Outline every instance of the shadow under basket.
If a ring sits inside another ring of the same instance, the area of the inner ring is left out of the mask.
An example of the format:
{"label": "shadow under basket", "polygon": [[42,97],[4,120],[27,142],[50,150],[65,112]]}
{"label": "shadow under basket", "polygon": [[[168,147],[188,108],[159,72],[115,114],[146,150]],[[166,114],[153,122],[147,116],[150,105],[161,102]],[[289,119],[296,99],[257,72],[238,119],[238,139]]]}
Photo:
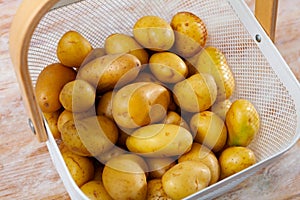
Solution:
{"label": "shadow under basket", "polygon": [[[242,98],[251,101],[259,112],[261,119],[261,129],[249,147],[254,151],[258,161],[256,164],[236,174],[220,181],[186,198],[189,199],[211,199],[223,194],[267,165],[289,149],[298,141],[300,132],[300,89],[299,84],[280,54],[257,21],[243,0],[141,0],[113,1],[109,0],[57,1],[42,0],[46,6],[42,9],[42,15],[34,28],[27,46],[26,55],[20,56],[26,60],[28,68],[24,67],[17,71],[18,77],[29,74],[31,87],[34,88],[38,76],[42,69],[49,64],[59,62],[56,56],[56,48],[59,40],[64,33],[70,30],[77,31],[90,41],[93,47],[103,47],[105,38],[114,33],[122,33],[132,35],[132,28],[137,19],[146,15],[157,15],[170,22],[173,15],[181,11],[189,11],[200,17],[207,26],[208,34],[207,46],[214,46],[220,49],[225,55],[235,77],[236,89],[231,99],[233,100]],[[44,121],[48,137],[47,144],[50,154],[68,192],[72,199],[87,199],[72,179],[63,160],[57,145],[46,122]],[[29,94],[23,90],[24,102],[32,100]],[[21,86],[28,83],[19,78],[19,82]]]}

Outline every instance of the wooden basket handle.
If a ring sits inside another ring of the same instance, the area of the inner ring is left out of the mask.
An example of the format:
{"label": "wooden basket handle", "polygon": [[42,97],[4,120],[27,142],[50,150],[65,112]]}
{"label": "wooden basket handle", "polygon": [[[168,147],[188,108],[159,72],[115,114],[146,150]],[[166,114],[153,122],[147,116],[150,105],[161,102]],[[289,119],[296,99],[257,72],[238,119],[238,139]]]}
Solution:
{"label": "wooden basket handle", "polygon": [[12,61],[22,94],[24,105],[28,115],[29,115],[30,125],[34,127],[34,131],[37,137],[40,142],[44,142],[48,139],[44,124],[42,115],[36,101],[33,87],[32,86],[31,78],[29,73],[27,59],[28,61],[28,51],[32,35],[36,27],[41,19],[59,0],[24,0],[21,4],[15,16],[10,30],[9,47],[11,59]]}
{"label": "wooden basket handle", "polygon": [[273,42],[274,42],[275,38],[275,33],[277,16],[278,4],[278,0],[256,0],[255,3],[255,15],[258,20],[262,26]]}

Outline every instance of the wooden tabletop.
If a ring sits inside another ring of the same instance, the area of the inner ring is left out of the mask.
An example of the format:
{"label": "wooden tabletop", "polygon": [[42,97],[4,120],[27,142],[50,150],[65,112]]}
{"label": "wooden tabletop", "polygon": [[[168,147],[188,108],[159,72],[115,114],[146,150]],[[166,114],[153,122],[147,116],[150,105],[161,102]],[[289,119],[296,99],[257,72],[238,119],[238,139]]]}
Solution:
{"label": "wooden tabletop", "polygon": [[[39,143],[32,133],[27,124],[27,119],[19,89],[8,51],[9,41],[9,30],[12,19],[21,1],[22,0],[0,0],[0,61],[1,65],[0,70],[0,199],[8,200],[13,199],[70,199],[53,165],[45,143]],[[231,191],[217,199],[300,199],[300,140],[295,146],[273,163],[236,187]],[[299,81],[300,79],[300,0],[279,0],[278,23],[276,31],[275,44],[294,73]],[[254,5],[254,0],[245,0],[253,11]]]}

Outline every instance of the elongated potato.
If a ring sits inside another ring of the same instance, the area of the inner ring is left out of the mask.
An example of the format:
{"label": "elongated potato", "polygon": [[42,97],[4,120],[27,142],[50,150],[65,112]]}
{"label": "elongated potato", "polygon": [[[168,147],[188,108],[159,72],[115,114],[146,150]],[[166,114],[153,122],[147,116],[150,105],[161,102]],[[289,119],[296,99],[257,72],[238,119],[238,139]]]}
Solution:
{"label": "elongated potato", "polygon": [[160,121],[165,117],[170,100],[169,92],[166,88],[160,85],[154,83],[146,82],[138,82],[125,86],[118,91],[117,91],[113,98],[112,111],[114,119],[119,126],[126,128],[136,128]]}
{"label": "elongated potato", "polygon": [[96,87],[98,92],[103,93],[108,92],[106,91],[112,90],[116,87],[120,87],[136,78],[141,68],[141,63],[138,58],[130,54],[112,54],[110,55],[106,55],[95,59],[88,63],[78,71],[77,78],[89,82],[92,86]]}
{"label": "elongated potato", "polygon": [[49,65],[42,70],[38,77],[35,88],[35,93],[37,101],[38,104],[42,111],[50,113],[59,110],[62,106],[59,100],[59,95],[64,85],[69,82],[75,80],[76,76],[76,71],[71,68],[66,67],[61,64],[57,63]]}
{"label": "elongated potato", "polygon": [[177,156],[182,154],[190,150],[193,142],[192,134],[184,128],[177,125],[169,124],[153,124],[140,128],[134,132],[127,139],[126,144],[128,149],[132,152],[140,154],[147,157],[162,157]]}
{"label": "elongated potato", "polygon": [[52,113],[43,113],[46,120],[48,124],[52,134],[55,139],[61,139],[61,134],[58,128],[58,121],[61,111],[59,110],[57,111],[56,111]]}

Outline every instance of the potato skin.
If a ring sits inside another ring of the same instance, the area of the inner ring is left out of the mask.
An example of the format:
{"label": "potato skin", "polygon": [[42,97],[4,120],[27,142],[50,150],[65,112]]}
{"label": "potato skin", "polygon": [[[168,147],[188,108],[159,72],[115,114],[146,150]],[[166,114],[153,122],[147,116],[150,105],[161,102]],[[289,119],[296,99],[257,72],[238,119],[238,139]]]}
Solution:
{"label": "potato skin", "polygon": [[163,19],[157,16],[153,16],[149,15],[151,16],[144,16],[137,20],[133,28],[133,33],[134,37],[143,47],[148,48],[154,51],[162,51],[169,50],[173,45],[175,40],[175,36],[173,31],[169,23]]}
{"label": "potato skin", "polygon": [[113,91],[108,91],[110,92],[107,92],[103,95],[101,96],[96,108],[96,114],[99,115],[103,115],[107,117],[112,120],[115,120],[113,119],[112,108],[112,103]]}
{"label": "potato skin", "polygon": [[80,188],[85,195],[91,200],[113,200],[113,198],[109,196],[109,195],[103,185],[103,182],[101,181],[91,180],[93,181],[90,181],[81,186]]}
{"label": "potato skin", "polygon": [[73,153],[70,151],[66,149],[65,149],[61,151],[63,158],[70,173],[76,184],[80,187],[89,181],[93,179],[94,175],[94,167],[93,162],[89,159],[91,158],[81,156]]}
{"label": "potato skin", "polygon": [[173,124],[181,126],[189,131],[190,131],[190,129],[188,123],[177,113],[173,111],[168,111],[167,115],[164,121],[165,124]]}
{"label": "potato skin", "polygon": [[160,85],[154,83],[146,82],[138,82],[125,86],[118,91],[116,93],[113,98],[113,105],[112,110],[114,119],[118,125],[124,128],[137,128],[157,122],[161,121],[165,116],[168,106],[170,102],[170,96],[168,90],[164,87]]}
{"label": "potato skin", "polygon": [[173,17],[171,21],[171,27],[173,28],[175,35],[175,42],[174,47],[176,52],[181,56],[187,58],[187,57],[191,57],[201,50],[205,45],[206,43],[207,37],[208,35],[206,26],[204,22],[197,16],[190,12],[177,12]]}
{"label": "potato skin", "polygon": [[164,157],[177,156],[182,154],[190,150],[191,146],[192,146],[193,140],[191,133],[184,128],[177,125],[171,124],[154,124],[145,126],[136,130],[127,138],[126,143],[127,147],[131,152],[138,153],[146,157]]}
{"label": "potato skin", "polygon": [[47,66],[42,70],[38,77],[35,88],[35,93],[37,101],[38,104],[42,111],[42,112],[46,112],[49,113],[54,112],[60,109],[62,106],[59,100],[59,95],[61,90],[65,84],[76,79],[76,71],[71,68],[66,67],[59,63],[55,63]]}
{"label": "potato skin", "polygon": [[141,68],[141,64],[137,57],[130,54],[112,54],[110,55],[106,55],[95,59],[88,63],[83,67],[79,71],[77,77],[88,82],[93,86],[97,88],[97,92],[102,93],[112,90],[116,87],[120,87],[133,80],[137,77]]}
{"label": "potato skin", "polygon": [[75,31],[68,31],[61,37],[58,43],[57,48],[57,56],[61,63],[66,66],[79,68],[86,57],[92,50],[92,47],[88,40],[84,38],[81,34]]}
{"label": "potato skin", "polygon": [[61,111],[59,110],[57,111],[56,111],[52,113],[43,113],[46,120],[48,124],[52,134],[55,139],[61,139],[61,134],[58,128],[58,119],[60,115]]}
{"label": "potato skin", "polygon": [[206,165],[199,161],[185,161],[180,163],[179,163],[174,166],[165,173],[162,178],[162,184],[164,190],[168,196],[175,200],[184,198],[190,195],[207,187],[210,181],[211,177],[210,170]]}
{"label": "potato skin", "polygon": [[201,161],[203,163],[210,169],[211,175],[211,179],[209,185],[216,183],[219,180],[220,176],[220,168],[217,157],[215,155],[212,151],[203,145],[202,145],[198,143],[194,142],[190,151],[186,153],[179,157],[178,161],[179,163],[182,162],[189,160]]}
{"label": "potato skin", "polygon": [[229,147],[222,151],[221,156],[220,154],[219,160],[221,171],[221,179],[223,179],[232,175],[256,163],[256,158],[254,152],[250,149],[246,147],[234,146],[236,147]]}
{"label": "potato skin", "polygon": [[200,112],[208,109],[212,105],[213,105],[216,99],[217,95],[217,87],[215,82],[212,76],[208,74],[199,73],[192,76],[180,82],[176,83],[173,89],[173,95],[175,103],[179,106],[182,110],[194,113],[195,112]]}
{"label": "potato skin", "polygon": [[149,180],[147,184],[147,196],[146,200],[172,200],[171,198],[167,196],[167,195],[163,189],[162,183],[161,179],[151,179],[153,180]]}
{"label": "potato skin", "polygon": [[175,159],[170,157],[165,157],[167,158],[147,158],[146,161],[148,165],[149,169],[149,178],[152,179],[161,179],[164,173],[167,171],[176,164],[176,163]]}

